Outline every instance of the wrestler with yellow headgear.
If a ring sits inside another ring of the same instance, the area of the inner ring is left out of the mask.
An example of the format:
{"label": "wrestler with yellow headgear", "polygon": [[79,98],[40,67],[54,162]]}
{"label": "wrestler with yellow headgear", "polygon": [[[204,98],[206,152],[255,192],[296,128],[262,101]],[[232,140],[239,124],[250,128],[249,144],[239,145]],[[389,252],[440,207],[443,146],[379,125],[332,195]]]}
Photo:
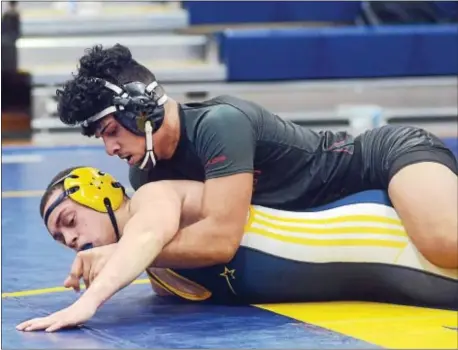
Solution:
{"label": "wrestler with yellow headgear", "polygon": [[[203,197],[203,183],[190,181],[158,181],[141,186],[130,199],[121,184],[110,175],[90,167],[78,167],[65,170],[54,178],[42,199],[40,210],[48,230],[57,241],[83,254],[88,254],[101,249],[104,260],[96,278],[88,278],[86,273],[93,268],[94,262],[81,268],[82,260],[76,259],[70,277],[79,285],[80,276],[90,283],[89,288],[73,305],[50,316],[21,323],[16,329],[28,331],[44,329],[54,331],[64,327],[83,323],[92,317],[98,308],[115,293],[135,280],[146,269],[152,282],[170,294],[193,301],[212,299],[219,302],[260,303],[353,299],[365,290],[376,298],[397,303],[406,301],[432,307],[458,308],[458,274],[456,270],[445,270],[431,264],[420,254],[408,237],[394,209],[382,200],[377,205],[372,202],[338,206],[326,210],[307,212],[291,212],[252,205],[244,228],[244,235],[235,256],[226,257],[224,252],[215,252],[212,242],[203,241],[198,237],[187,237],[210,252],[209,257],[220,255],[220,261],[197,259],[180,247],[180,229],[198,221]],[[181,266],[168,266],[167,256],[180,257]],[[344,290],[340,286],[353,286]],[[378,297],[376,291],[382,291]]]}
{"label": "wrestler with yellow headgear", "polygon": [[[93,247],[94,241],[86,239],[81,241],[80,237],[81,231],[75,229],[78,225],[77,216],[75,212],[67,208],[77,204],[81,206],[84,212],[95,217],[100,215],[97,213],[106,213],[113,227],[115,235],[112,239],[106,238],[114,242],[119,240],[120,234],[115,213],[123,204],[127,198],[124,187],[109,174],[104,173],[97,169],[90,167],[80,167],[69,169],[59,174],[51,183],[42,199],[41,212],[46,226],[55,228],[54,232],[50,230],[55,239],[77,250],[83,250]],[[63,231],[58,228],[67,226],[72,234],[65,237]],[[100,233],[107,231],[98,227],[97,237],[100,237]],[[109,242],[107,241],[102,242],[97,242],[100,246]],[[90,226],[97,225],[96,221],[92,221]],[[68,197],[72,201],[65,201]],[[62,191],[56,191],[59,187]],[[90,223],[84,222],[85,226]]]}

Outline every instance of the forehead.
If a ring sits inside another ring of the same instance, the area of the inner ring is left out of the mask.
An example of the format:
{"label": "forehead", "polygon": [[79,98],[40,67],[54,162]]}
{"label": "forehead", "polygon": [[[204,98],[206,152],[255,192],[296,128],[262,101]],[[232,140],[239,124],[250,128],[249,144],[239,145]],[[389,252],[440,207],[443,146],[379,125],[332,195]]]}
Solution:
{"label": "forehead", "polygon": [[99,125],[102,126],[106,125],[110,122],[114,120],[114,118],[113,114],[110,114],[100,120]]}

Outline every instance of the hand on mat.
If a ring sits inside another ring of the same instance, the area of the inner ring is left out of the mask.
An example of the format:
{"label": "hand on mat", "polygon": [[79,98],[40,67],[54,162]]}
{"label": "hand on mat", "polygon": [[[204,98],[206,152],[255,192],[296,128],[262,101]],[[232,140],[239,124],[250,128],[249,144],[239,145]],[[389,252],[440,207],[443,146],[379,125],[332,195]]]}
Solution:
{"label": "hand on mat", "polygon": [[26,321],[16,326],[16,329],[20,331],[33,331],[44,330],[47,332],[52,332],[64,328],[77,326],[82,324],[87,321],[96,313],[97,309],[96,305],[91,305],[87,302],[80,299],[70,306],[62,310],[45,317],[37,318]]}
{"label": "hand on mat", "polygon": [[64,286],[67,288],[72,288],[76,291],[80,291],[80,279],[82,278],[87,289],[103,268],[116,248],[116,244],[109,245],[93,248],[86,251],[79,252],[74,261],[69,275],[64,282]]}

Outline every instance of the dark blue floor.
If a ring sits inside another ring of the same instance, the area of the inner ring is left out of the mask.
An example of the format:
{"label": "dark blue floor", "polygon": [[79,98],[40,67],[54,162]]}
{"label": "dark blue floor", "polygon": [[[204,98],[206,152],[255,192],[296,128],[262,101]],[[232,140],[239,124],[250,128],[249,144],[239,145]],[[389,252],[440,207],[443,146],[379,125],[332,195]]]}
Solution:
{"label": "dark blue floor", "polygon": [[[42,333],[22,333],[15,330],[15,325],[26,319],[45,315],[67,306],[78,296],[72,292],[62,292],[32,296],[2,298],[2,348],[32,348],[36,349],[67,348],[262,348],[375,348],[375,346],[362,341],[253,307],[224,307],[172,301],[154,296],[148,285],[135,285],[127,288],[112,299],[81,329],[50,334]],[[13,192],[9,191],[30,191],[43,190],[54,175],[66,167],[78,165],[91,165],[112,173],[127,186],[127,165],[120,160],[106,156],[101,147],[41,150],[25,148],[3,148],[1,157],[35,154],[41,158],[38,162],[22,163],[2,163],[2,293],[62,286],[75,254],[55,243],[49,236],[41,220],[38,209],[40,197],[37,193]],[[453,140],[450,144],[458,154],[457,141]]]}
{"label": "dark blue floor", "polygon": [[295,347],[306,348],[368,348],[369,344],[336,333],[288,319],[288,318],[252,307],[224,307],[174,303],[170,301],[165,301],[152,297],[148,286],[131,286],[119,294],[102,308],[95,317],[82,328],[50,334],[42,333],[23,333],[14,331],[14,325],[25,317],[45,315],[49,312],[70,303],[75,297],[69,293],[62,293],[50,296],[27,297],[3,300],[2,348],[96,348],[291,348]]}

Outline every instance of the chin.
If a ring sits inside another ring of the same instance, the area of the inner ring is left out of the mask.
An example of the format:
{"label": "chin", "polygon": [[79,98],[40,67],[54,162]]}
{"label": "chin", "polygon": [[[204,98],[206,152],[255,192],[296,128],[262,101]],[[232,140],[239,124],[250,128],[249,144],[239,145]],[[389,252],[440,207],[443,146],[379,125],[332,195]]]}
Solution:
{"label": "chin", "polygon": [[143,160],[145,156],[144,152],[143,154],[139,155],[137,155],[133,156],[135,164],[140,164]]}
{"label": "chin", "polygon": [[143,157],[142,157],[138,159],[135,159],[134,163],[133,161],[133,166],[138,167],[140,167],[143,161]]}

